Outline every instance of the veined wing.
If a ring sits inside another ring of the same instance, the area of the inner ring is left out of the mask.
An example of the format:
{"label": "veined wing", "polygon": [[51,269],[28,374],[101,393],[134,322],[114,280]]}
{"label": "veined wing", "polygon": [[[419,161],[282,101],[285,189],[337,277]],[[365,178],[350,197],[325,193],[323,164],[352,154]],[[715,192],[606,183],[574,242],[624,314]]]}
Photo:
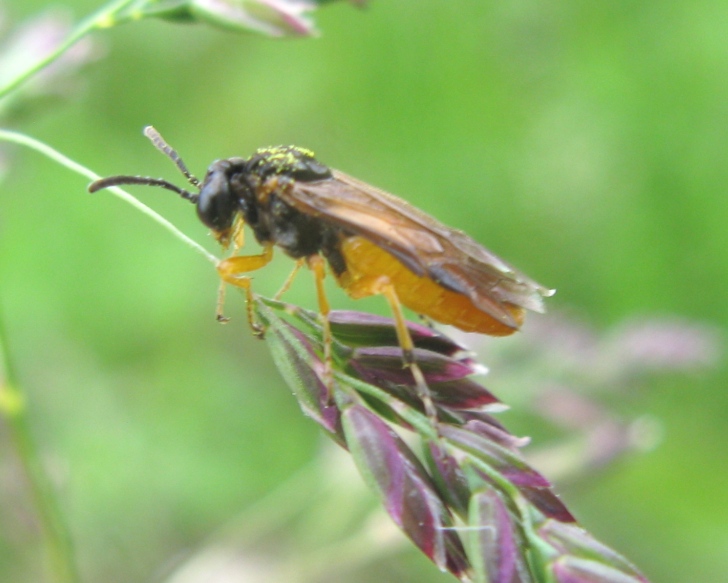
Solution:
{"label": "veined wing", "polygon": [[503,306],[504,302],[535,311],[543,312],[543,299],[554,292],[538,284],[493,254],[461,231],[450,228],[401,199],[338,171],[334,170],[332,179],[310,182],[297,181],[286,194],[282,194],[289,204],[308,214],[312,214],[354,235],[360,235],[392,254],[417,275],[428,277],[444,287],[469,297],[477,307],[507,325],[517,327],[510,312]]}

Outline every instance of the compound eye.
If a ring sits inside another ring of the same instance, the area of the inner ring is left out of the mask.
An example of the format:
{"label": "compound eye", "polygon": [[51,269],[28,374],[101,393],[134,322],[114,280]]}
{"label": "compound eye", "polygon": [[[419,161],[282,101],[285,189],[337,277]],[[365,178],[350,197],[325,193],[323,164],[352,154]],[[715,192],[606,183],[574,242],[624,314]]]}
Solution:
{"label": "compound eye", "polygon": [[201,221],[212,230],[218,233],[228,231],[232,226],[238,206],[236,198],[231,192],[229,179],[226,172],[219,170],[213,170],[207,176],[201,188],[197,204],[197,214]]}

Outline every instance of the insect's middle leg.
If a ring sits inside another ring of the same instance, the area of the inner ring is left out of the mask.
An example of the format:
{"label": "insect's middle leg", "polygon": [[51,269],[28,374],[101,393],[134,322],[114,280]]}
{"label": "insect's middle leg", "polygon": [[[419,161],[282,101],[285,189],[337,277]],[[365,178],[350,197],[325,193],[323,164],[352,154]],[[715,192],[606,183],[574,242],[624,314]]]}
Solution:
{"label": "insect's middle leg", "polygon": [[325,260],[319,255],[314,255],[307,258],[307,262],[309,267],[314,273],[319,308],[319,312],[323,329],[324,365],[324,383],[329,390],[333,390],[332,352],[333,338],[329,321],[330,305],[327,298],[324,285],[325,269]]}
{"label": "insect's middle leg", "polygon": [[[248,321],[254,333],[258,336],[262,336],[263,330],[261,326],[255,322],[254,311],[254,301],[252,289],[252,279],[245,274],[259,269],[270,263],[273,257],[273,245],[265,245],[262,254],[243,256],[235,256],[220,261],[217,266],[217,271],[223,282],[244,289],[246,296],[246,304]],[[226,318],[222,315],[222,303],[224,299],[224,288],[222,288],[218,297],[218,320],[225,322]]]}
{"label": "insect's middle leg", "polygon": [[279,300],[288,290],[291,286],[296,276],[305,263],[305,259],[302,258],[297,260],[295,265],[293,269],[281,287],[278,291],[273,297],[274,300]]}

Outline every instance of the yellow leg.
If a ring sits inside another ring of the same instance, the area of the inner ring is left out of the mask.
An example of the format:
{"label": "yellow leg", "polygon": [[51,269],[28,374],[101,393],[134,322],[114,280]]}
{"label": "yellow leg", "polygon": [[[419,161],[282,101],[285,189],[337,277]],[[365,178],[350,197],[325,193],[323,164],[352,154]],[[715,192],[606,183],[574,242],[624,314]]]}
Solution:
{"label": "yellow leg", "polygon": [[233,234],[232,238],[233,252],[236,253],[244,247],[245,238],[244,235],[244,221],[240,215],[236,220],[232,230]]}
{"label": "yellow leg", "polygon": [[402,350],[404,367],[409,368],[415,382],[415,386],[424,408],[425,412],[432,424],[433,428],[437,431],[437,412],[424,376],[414,357],[414,344],[406,322],[401,303],[393,285],[387,281],[386,283],[382,282],[379,286],[379,291],[387,300],[394,315],[396,332]]}
{"label": "yellow leg", "polygon": [[226,292],[226,283],[221,280],[218,289],[217,301],[216,306],[216,318],[218,322],[223,323],[227,323],[231,319],[224,315],[224,307]]}
{"label": "yellow leg", "polygon": [[333,337],[331,331],[329,319],[330,307],[328,300],[325,293],[324,283],[325,273],[325,263],[323,258],[318,255],[314,255],[307,258],[307,262],[309,267],[314,273],[320,317],[323,329],[324,363],[324,383],[331,391],[333,387],[332,358],[332,351]]}
{"label": "yellow leg", "polygon": [[278,301],[284,293],[286,293],[291,286],[296,276],[305,263],[305,259],[298,259],[293,269],[285,281],[282,286],[274,296],[273,299]]}
{"label": "yellow leg", "polygon": [[224,298],[224,284],[228,283],[244,290],[246,295],[247,318],[255,335],[261,337],[264,331],[260,325],[255,322],[254,313],[254,299],[251,284],[251,278],[243,274],[262,268],[272,260],[273,254],[273,245],[266,245],[262,254],[246,256],[235,256],[220,261],[216,267],[223,282],[218,295],[217,317],[219,321],[228,321],[222,313]]}
{"label": "yellow leg", "polygon": [[220,261],[217,266],[218,273],[225,282],[243,288],[249,285],[240,282],[251,279],[243,274],[257,270],[267,265],[273,259],[273,245],[266,245],[262,254],[245,256],[235,256]]}
{"label": "yellow leg", "polygon": [[418,395],[422,401],[425,412],[432,424],[433,428],[437,431],[437,413],[425,378],[414,357],[414,344],[408,329],[400,300],[393,285],[387,276],[380,276],[376,277],[363,277],[354,282],[350,282],[346,289],[352,297],[365,297],[371,295],[383,295],[388,302],[394,317],[396,331],[399,343],[402,350],[404,366],[410,369]]}

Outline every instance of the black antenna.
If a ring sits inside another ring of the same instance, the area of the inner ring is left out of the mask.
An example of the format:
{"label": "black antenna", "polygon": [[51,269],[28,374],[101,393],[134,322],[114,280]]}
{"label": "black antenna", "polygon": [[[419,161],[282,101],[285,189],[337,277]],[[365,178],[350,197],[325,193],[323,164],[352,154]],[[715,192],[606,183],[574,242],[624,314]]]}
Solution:
{"label": "black antenna", "polygon": [[[145,185],[161,187],[179,194],[183,198],[195,204],[198,200],[199,196],[175,185],[163,179],[139,176],[119,175],[96,180],[88,186],[88,192],[93,193],[106,188],[122,185]],[[166,142],[153,126],[146,126],[143,134],[150,139],[156,148],[172,160],[180,171],[192,185],[199,189],[200,181],[191,174],[177,152],[170,146]]]}
{"label": "black antenna", "polygon": [[165,180],[139,176],[130,176],[118,175],[96,180],[88,186],[88,192],[93,193],[99,190],[115,186],[124,185],[143,185],[158,186],[177,193],[184,199],[188,200],[193,203],[197,203],[198,195],[181,188]]}

